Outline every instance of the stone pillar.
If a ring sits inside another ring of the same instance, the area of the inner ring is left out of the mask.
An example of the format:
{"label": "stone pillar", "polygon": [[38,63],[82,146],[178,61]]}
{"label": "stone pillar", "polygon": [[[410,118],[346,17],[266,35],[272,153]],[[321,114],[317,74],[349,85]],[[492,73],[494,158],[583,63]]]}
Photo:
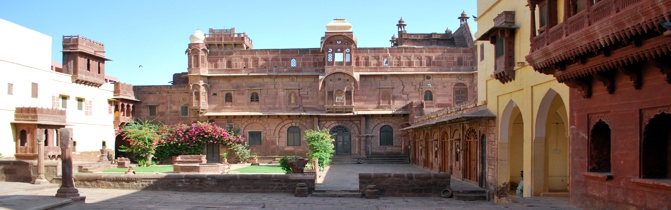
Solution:
{"label": "stone pillar", "polygon": [[34,177],[32,183],[35,184],[46,184],[50,183],[45,179],[44,170],[45,172],[44,161],[45,161],[44,154],[44,141],[45,143],[44,129],[37,129],[35,137],[36,137],[38,150],[37,167],[37,172],[38,176]]}
{"label": "stone pillar", "polygon": [[308,197],[309,191],[306,183],[298,183],[296,186],[295,193],[295,197]]}
{"label": "stone pillar", "polygon": [[85,197],[79,195],[78,191],[75,187],[73,177],[73,172],[71,152],[72,143],[72,135],[73,133],[71,128],[60,128],[60,143],[62,158],[61,156],[62,164],[62,182],[60,187],[57,192],[56,197],[63,198],[70,198],[77,201],[84,201]]}

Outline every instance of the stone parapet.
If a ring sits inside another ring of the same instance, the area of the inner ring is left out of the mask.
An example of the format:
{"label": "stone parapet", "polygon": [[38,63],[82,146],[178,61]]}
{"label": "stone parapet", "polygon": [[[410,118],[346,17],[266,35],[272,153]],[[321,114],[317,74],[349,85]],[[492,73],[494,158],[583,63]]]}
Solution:
{"label": "stone parapet", "polygon": [[426,196],[439,196],[442,190],[450,188],[450,175],[445,173],[359,173],[359,188],[360,192],[366,192],[368,185],[375,185],[378,191],[378,195],[383,196],[415,197]]}
{"label": "stone parapet", "polygon": [[[298,183],[306,183],[310,193],[315,189],[315,175],[293,174],[286,175],[256,174],[219,174],[215,175],[195,174],[148,174],[126,175],[84,174],[75,174],[75,186],[82,188],[128,189],[135,190],[164,190],[179,191],[202,192],[223,192],[246,193],[294,193]],[[57,183],[61,181],[59,178],[52,181]]]}

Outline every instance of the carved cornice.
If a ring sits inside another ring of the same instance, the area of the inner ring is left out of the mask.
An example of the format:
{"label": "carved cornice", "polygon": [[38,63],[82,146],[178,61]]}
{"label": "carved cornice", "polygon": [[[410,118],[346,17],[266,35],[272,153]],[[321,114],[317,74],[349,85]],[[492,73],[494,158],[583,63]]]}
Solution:
{"label": "carved cornice", "polygon": [[[613,17],[598,21],[582,29],[566,35],[558,40],[554,40],[547,46],[541,45],[537,45],[545,42],[541,39],[550,39],[549,34],[547,32],[536,37],[531,38],[532,46],[532,52],[526,58],[528,62],[535,70],[547,74],[555,73],[551,69],[561,63],[574,63],[580,59],[580,57],[595,53],[598,54],[605,48],[623,43],[632,43],[634,38],[655,31],[662,31],[661,27],[657,22],[671,15],[671,1],[642,0],[638,3],[635,3],[612,15]],[[553,29],[569,30],[570,26],[565,26],[566,22],[553,27]],[[648,52],[646,54],[657,54],[661,52]],[[618,63],[628,61],[619,60]]]}

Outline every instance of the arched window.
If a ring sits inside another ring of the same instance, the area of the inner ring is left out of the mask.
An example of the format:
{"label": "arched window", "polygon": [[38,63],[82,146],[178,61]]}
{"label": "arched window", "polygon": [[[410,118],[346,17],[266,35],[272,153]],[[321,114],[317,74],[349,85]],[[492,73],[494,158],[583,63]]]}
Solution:
{"label": "arched window", "polygon": [[295,58],[293,59],[291,59],[290,63],[291,67],[297,67],[297,62]]}
{"label": "arched window", "polygon": [[50,142],[48,131],[50,130],[46,129],[44,131],[44,146],[49,146],[49,140]]}
{"label": "arched window", "polygon": [[611,172],[611,130],[608,125],[603,121],[599,120],[594,126],[591,131],[589,143],[589,165],[588,170],[591,172]]}
{"label": "arched window", "polygon": [[250,97],[250,102],[259,102],[259,96],[257,92],[252,92],[251,96]]}
{"label": "arched window", "polygon": [[232,95],[229,91],[229,93],[226,93],[225,96],[225,103],[232,103]]}
{"label": "arched window", "polygon": [[288,128],[287,133],[287,146],[299,146],[301,145],[300,129],[296,126],[292,126]]}
{"label": "arched window", "polygon": [[467,87],[466,85],[462,83],[459,83],[455,85],[453,89],[454,93],[454,98],[455,104],[460,104],[466,102],[468,98]]}
{"label": "arched window", "polygon": [[27,140],[27,132],[25,130],[21,130],[20,133],[19,138],[20,136],[20,146],[26,146]]}
{"label": "arched window", "polygon": [[391,126],[387,125],[383,126],[382,126],[380,130],[380,146],[393,146],[393,129]]}
{"label": "arched window", "polygon": [[424,100],[427,101],[431,101],[433,100],[433,96],[431,91],[430,90],[426,90],[424,93]]}
{"label": "arched window", "polygon": [[671,144],[671,129],[669,129],[669,125],[671,125],[671,114],[661,113],[652,118],[646,126],[643,135],[643,137],[640,163],[642,168],[641,173],[642,178],[657,179],[671,179],[671,173],[669,173],[671,166],[669,162],[671,158],[671,152],[669,151]]}

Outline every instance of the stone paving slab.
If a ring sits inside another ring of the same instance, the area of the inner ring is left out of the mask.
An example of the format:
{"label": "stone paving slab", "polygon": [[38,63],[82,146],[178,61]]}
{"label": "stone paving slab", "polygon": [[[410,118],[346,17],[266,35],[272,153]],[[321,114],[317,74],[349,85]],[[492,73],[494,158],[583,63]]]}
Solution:
{"label": "stone paving slab", "polygon": [[[128,190],[83,188],[79,188],[80,194],[87,197],[86,203],[75,203],[56,209],[173,209],[177,210],[204,209],[326,209],[576,209],[568,206],[566,200],[550,198],[535,198],[525,199],[520,203],[498,204],[488,201],[460,201],[452,199],[436,197],[383,197],[379,199],[349,198],[297,197],[289,193],[206,193],[162,191]],[[37,190],[16,191],[14,195],[34,198],[24,203],[35,203],[33,199],[44,200],[55,195],[57,189],[43,189]],[[2,206],[7,209],[30,209],[36,206],[31,206],[16,208],[9,206]],[[32,185],[28,183],[20,183],[19,185]]]}

